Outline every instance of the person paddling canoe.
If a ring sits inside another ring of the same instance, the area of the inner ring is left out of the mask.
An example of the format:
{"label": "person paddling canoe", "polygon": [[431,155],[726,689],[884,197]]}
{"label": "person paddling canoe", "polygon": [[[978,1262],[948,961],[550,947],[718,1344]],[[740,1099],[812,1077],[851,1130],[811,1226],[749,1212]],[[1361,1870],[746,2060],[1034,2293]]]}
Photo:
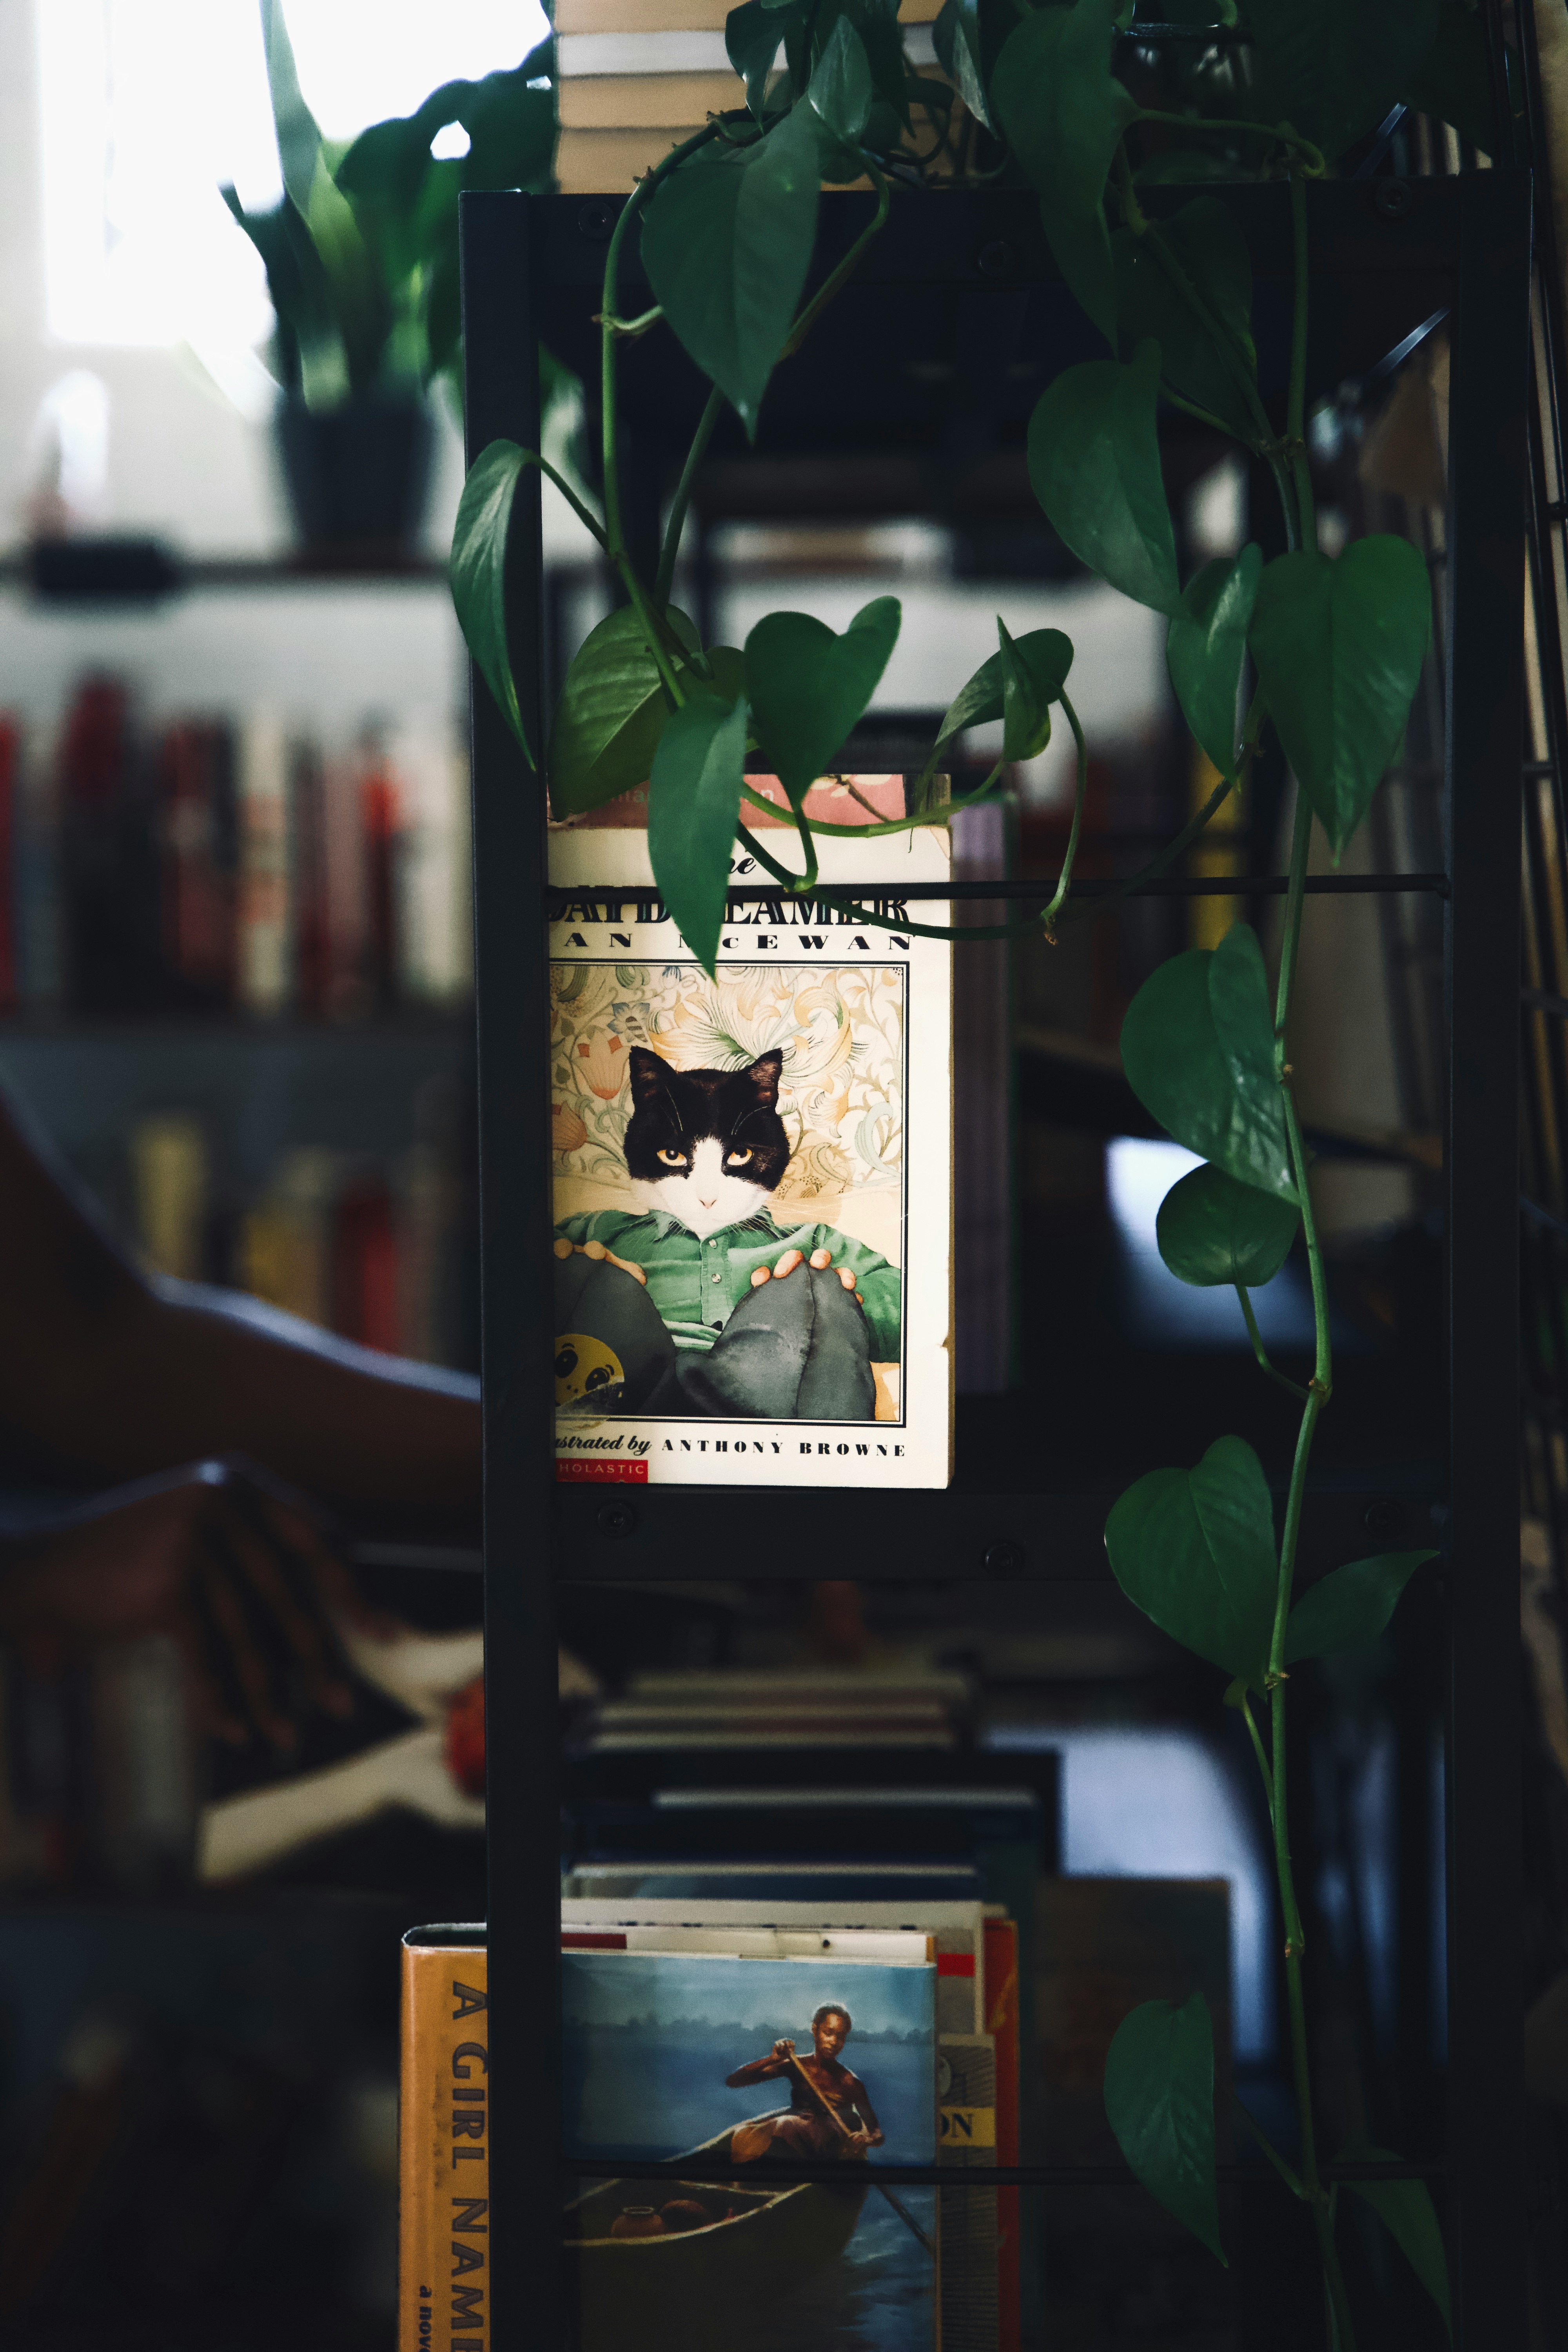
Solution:
{"label": "person paddling canoe", "polygon": [[761,2117],[736,2126],[731,2140],[731,2160],[742,2164],[767,2157],[816,2161],[864,2159],[868,2148],[884,2144],[884,2136],[863,2082],[839,2060],[853,2026],[848,2011],[831,2001],[817,2008],[811,2021],[813,2053],[802,2059],[790,2038],[776,2040],[769,2055],[743,2065],[726,2078],[726,2087],[736,2088],[788,2076],[792,2102],[788,2114]]}

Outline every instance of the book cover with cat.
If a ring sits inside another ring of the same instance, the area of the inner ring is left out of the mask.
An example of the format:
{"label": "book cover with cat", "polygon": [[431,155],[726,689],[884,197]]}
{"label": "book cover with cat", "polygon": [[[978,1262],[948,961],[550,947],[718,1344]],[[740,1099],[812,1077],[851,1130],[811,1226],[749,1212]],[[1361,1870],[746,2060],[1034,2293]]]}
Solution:
{"label": "book cover with cat", "polygon": [[[931,826],[868,841],[818,835],[822,882],[863,889],[862,913],[821,899],[731,898],[711,978],[688,949],[654,886],[638,794],[551,834],[552,1135],[555,1182],[557,1477],[604,1482],[919,1486],[948,1484],[952,1452],[952,945],[910,930],[909,919],[945,924],[946,901],[906,902],[898,885],[951,878],[947,831]],[[854,776],[813,786],[807,811],[827,824],[903,814],[903,778]],[[737,892],[766,888],[766,871],[737,844],[731,873]],[[794,826],[752,809],[787,861]],[[773,779],[749,781],[777,802]]]}
{"label": "book cover with cat", "polygon": [[[742,2338],[753,2352],[934,2352],[938,2340],[936,2200],[931,2188],[878,2182],[883,2165],[932,2163],[937,2147],[936,1967],[916,1962],[575,1949],[561,1956],[567,2154],[625,2168],[582,2178],[565,2210],[565,2242],[577,2288],[580,2352],[621,2352],[630,2344],[691,2350]],[[638,2176],[637,2164],[676,2160],[679,2172]]]}

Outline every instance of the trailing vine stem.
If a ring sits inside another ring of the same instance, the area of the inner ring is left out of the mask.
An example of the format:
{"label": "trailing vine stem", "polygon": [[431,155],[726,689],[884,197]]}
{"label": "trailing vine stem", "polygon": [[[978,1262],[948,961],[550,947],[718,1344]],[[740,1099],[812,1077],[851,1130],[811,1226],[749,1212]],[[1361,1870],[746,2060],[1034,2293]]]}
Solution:
{"label": "trailing vine stem", "polygon": [[[1311,804],[1299,783],[1276,1003],[1275,1052],[1292,1181],[1299,1198],[1312,1290],[1315,1345],[1313,1375],[1304,1401],[1286,1501],[1266,1685],[1270,1704],[1271,1769],[1266,1776],[1282,1917],[1292,2066],[1300,2132],[1302,2186],[1312,2213],[1336,2352],[1356,2352],[1353,2325],[1335,2241],[1334,2213],[1319,2168],[1302,1973],[1304,1940],[1288,1830],[1286,1643],[1308,1469],[1318,1421],[1331,1394],[1332,1362],[1325,1276],[1288,1055],[1291,1003],[1297,971],[1312,819]],[[1295,279],[1292,341],[1287,429],[1301,546],[1316,550],[1315,515],[1305,449],[1304,415],[1309,259],[1304,191],[1300,170],[1291,171]]]}
{"label": "trailing vine stem", "polygon": [[1074,809],[1057,890],[1039,919],[1042,934],[1050,944],[1056,945],[1054,924],[1070,889],[1072,871],[1075,862],[1086,798],[1088,773],[1088,750],[1082,728],[1072,703],[1064,689],[1059,698],[1076,741],[1076,778]]}

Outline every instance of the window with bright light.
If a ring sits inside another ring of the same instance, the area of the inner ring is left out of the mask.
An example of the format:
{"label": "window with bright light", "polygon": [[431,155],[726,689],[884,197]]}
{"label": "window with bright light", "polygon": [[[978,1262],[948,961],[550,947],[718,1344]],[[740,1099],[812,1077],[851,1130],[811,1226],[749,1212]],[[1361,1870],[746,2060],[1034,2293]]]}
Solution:
{"label": "window with bright light", "polygon": [[[250,353],[270,328],[260,259],[229,215],[217,191],[228,180],[250,207],[274,203],[281,188],[268,102],[258,0],[35,0],[43,180],[47,327],[59,343],[162,346],[188,342],[223,381],[237,354]],[[536,0],[286,0],[285,12],[304,93],[328,138],[348,140],[371,122],[411,111],[442,82],[515,67],[548,29]]]}

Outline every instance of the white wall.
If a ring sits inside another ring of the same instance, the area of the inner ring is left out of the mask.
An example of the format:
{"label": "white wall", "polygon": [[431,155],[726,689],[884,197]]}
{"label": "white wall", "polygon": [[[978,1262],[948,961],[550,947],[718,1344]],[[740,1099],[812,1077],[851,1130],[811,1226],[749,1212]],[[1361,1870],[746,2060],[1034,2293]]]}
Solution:
{"label": "white wall", "polygon": [[[260,555],[279,552],[288,544],[289,529],[266,427],[247,424],[190,353],[51,342],[45,325],[41,181],[32,0],[0,0],[0,549],[17,545],[29,479],[28,442],[40,401],[49,386],[71,368],[89,368],[108,386],[110,403],[107,527],[154,530],[190,553]],[[445,416],[427,539],[432,551],[447,544],[462,477],[457,432]]]}

